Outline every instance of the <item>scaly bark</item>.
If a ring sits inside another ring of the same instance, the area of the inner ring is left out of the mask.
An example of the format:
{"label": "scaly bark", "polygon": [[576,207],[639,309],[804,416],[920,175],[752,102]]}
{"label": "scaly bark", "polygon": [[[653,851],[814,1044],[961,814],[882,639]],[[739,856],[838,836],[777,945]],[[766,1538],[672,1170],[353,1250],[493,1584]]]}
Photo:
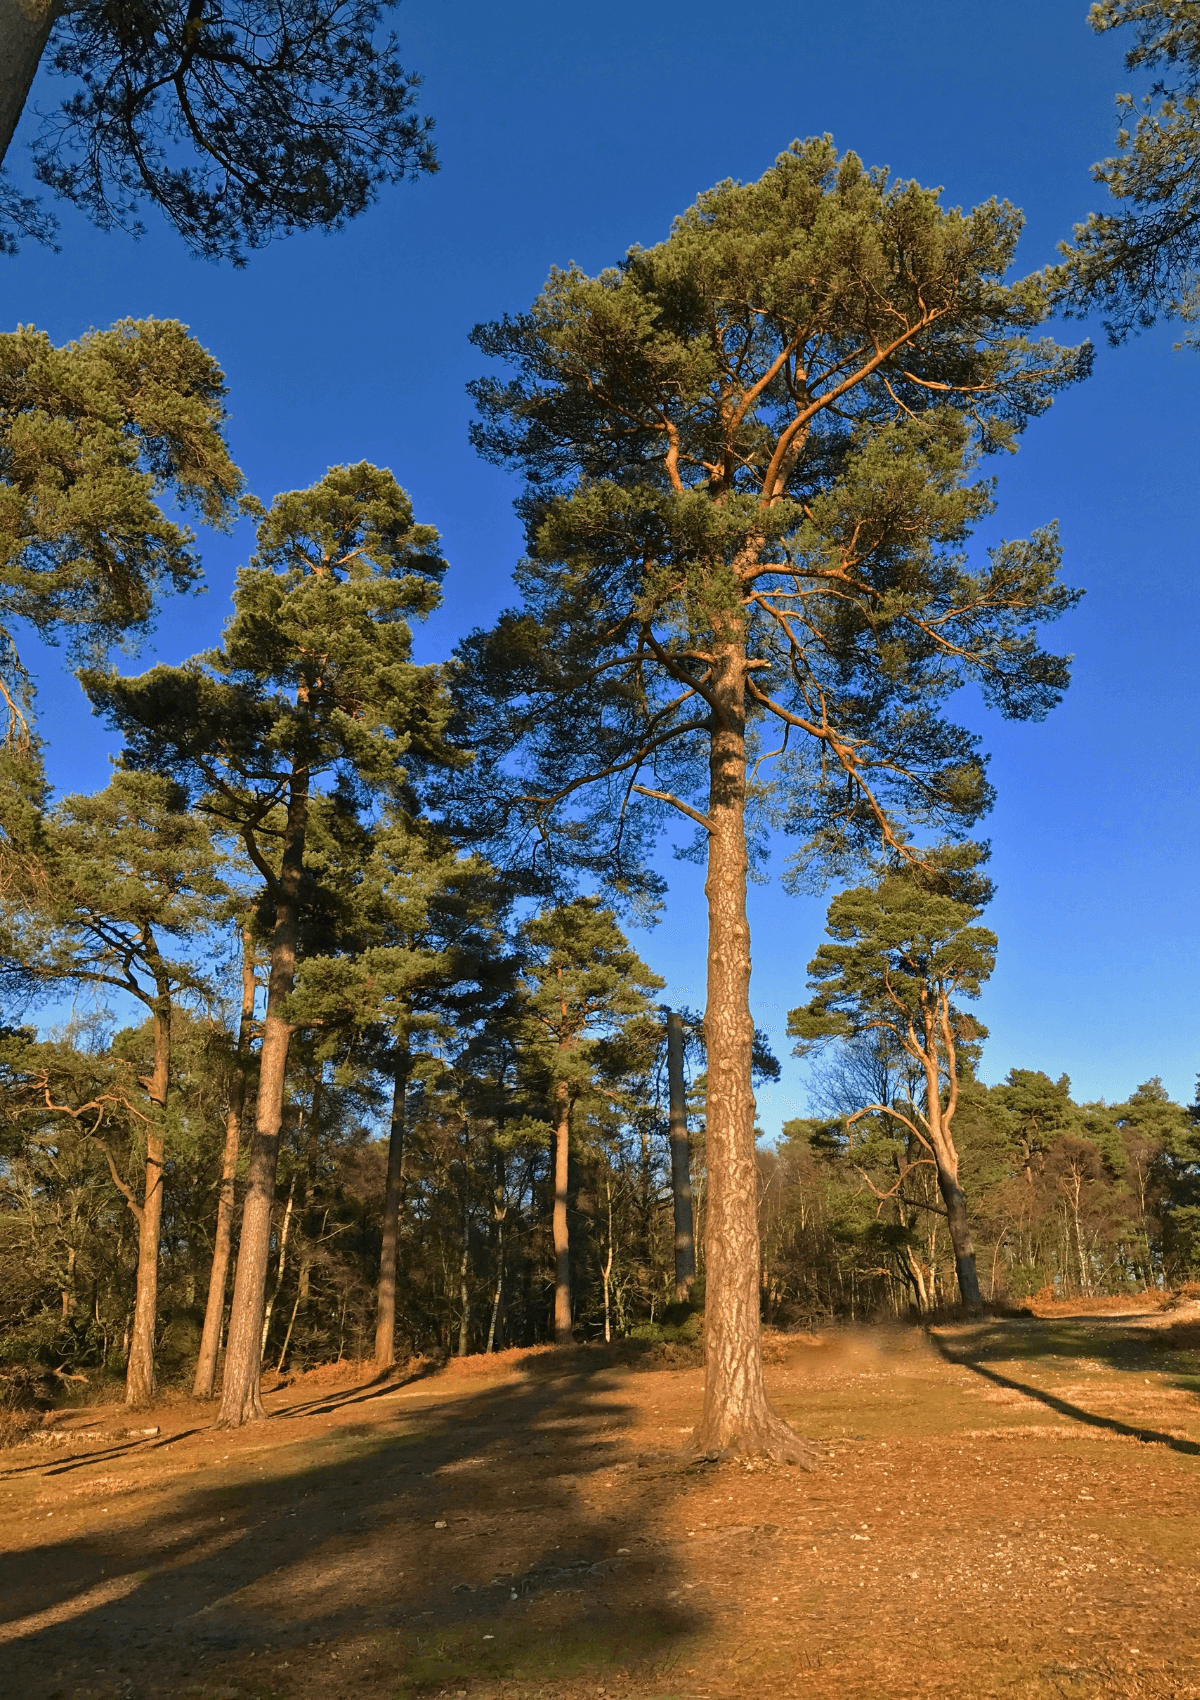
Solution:
{"label": "scaly bark", "polygon": [[705,1032],[708,1072],[707,1107],[708,1198],[705,1237],[706,1285],[705,1320],[706,1377],[703,1414],[694,1444],[701,1453],[767,1455],[807,1464],[813,1453],[770,1407],[763,1378],[759,1300],[758,1182],[754,1145],[755,1108],[751,1080],[753,1024],[749,1009],[750,943],[746,912],[745,757],[745,645],[740,632],[726,633],[714,648],[710,680],[712,712],[706,894],[709,924]]}
{"label": "scaly bark", "polygon": [[64,9],[59,0],[0,0],[0,43],[4,44],[0,58],[0,162],[6,156],[54,24]]}
{"label": "scaly bark", "polygon": [[403,1188],[403,1167],[406,1125],[406,1095],[411,1062],[407,1039],[399,1040],[394,1075],[378,1294],[374,1357],[376,1370],[383,1371],[395,1363],[395,1323],[399,1222]]}
{"label": "scaly bark", "polygon": [[236,1178],[254,1014],[255,989],[255,955],[249,925],[242,932],[242,1001],[235,1061],[231,1076],[212,1263],[202,1335],[192,1391],[195,1399],[208,1399],[213,1397],[231,1252]]}
{"label": "scaly bark", "polygon": [[294,986],[299,915],[298,911],[308,810],[309,781],[306,767],[295,766],[290,785],[280,873],[275,890],[275,918],[259,1074],[256,1122],[251,1148],[224,1370],[219,1427],[234,1427],[265,1416],[260,1393],[262,1330],[287,1060],[292,1029],[279,1012]]}
{"label": "scaly bark", "polygon": [[678,1012],[669,1012],[667,1018],[667,1052],[669,1095],[669,1122],[674,1210],[675,1298],[677,1303],[687,1303],[695,1276],[695,1256],[690,1158],[683,1065],[683,1020]]}
{"label": "scaly bark", "polygon": [[556,1091],[558,1118],[555,1135],[555,1186],[552,1223],[553,1245],[555,1260],[555,1290],[554,1335],[556,1344],[570,1344],[572,1340],[572,1311],[571,1304],[569,1234],[567,1206],[571,1096],[567,1082],[559,1081]]}

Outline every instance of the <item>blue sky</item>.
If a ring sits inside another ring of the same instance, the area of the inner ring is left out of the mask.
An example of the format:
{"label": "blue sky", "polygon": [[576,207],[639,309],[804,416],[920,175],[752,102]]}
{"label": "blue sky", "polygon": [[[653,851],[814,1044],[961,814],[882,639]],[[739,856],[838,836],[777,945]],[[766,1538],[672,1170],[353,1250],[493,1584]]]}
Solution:
{"label": "blue sky", "polygon": [[[614,0],[604,7],[407,0],[397,20],[406,62],[424,74],[423,108],[435,116],[443,169],[434,180],[396,189],[341,237],[291,239],[256,255],[243,273],[192,260],[151,215],[145,240],[101,234],[64,208],[61,255],[30,249],[0,268],[1,324],[34,323],[60,342],[125,316],[178,317],[216,354],[229,376],[232,450],[259,496],[307,485],[334,463],[365,458],[390,466],[413,496],[418,517],[441,528],[451,564],[444,608],[419,639],[429,659],[506,603],[519,544],[511,476],[478,460],[468,445],[466,382],[479,368],[466,336],[475,322],[527,306],[552,266],[574,260],[593,271],[666,234],[671,217],[718,179],[757,177],[794,137],[832,131],[838,146],[943,190],[952,205],[1003,195],[1027,211],[1019,268],[1034,270],[1099,198],[1087,167],[1110,147],[1124,42],[1088,30],[1085,0],[763,2],[748,15],[702,0],[682,10]],[[1088,590],[1081,607],[1049,635],[1078,658],[1068,699],[1042,726],[1008,725],[964,701],[963,716],[983,732],[1000,798],[988,826],[999,893],[988,917],[1001,938],[999,966],[981,1007],[991,1031],[982,1073],[996,1081],[1013,1065],[1070,1073],[1078,1096],[1118,1100],[1151,1074],[1188,1100],[1200,1062],[1196,1031],[1196,452],[1200,429],[1200,354],[1174,350],[1169,326],[1113,352],[1101,345],[1095,375],[1027,431],[1019,456],[1000,467],[1000,513],[976,546],[1059,519],[1070,581]],[[776,885],[752,890],[755,1014],[785,1060],[784,1079],[759,1099],[766,1132],[805,1109],[803,1071],[787,1057],[786,1010],[805,998],[804,967],[821,937],[825,899],[788,899]],[[52,777],[65,790],[104,784],[111,741],[53,652],[33,652]],[[702,874],[663,855],[671,889],[663,923],[635,941],[679,1002],[703,1006]],[[246,539],[205,538],[208,594],[168,604],[142,660],[178,660],[217,638]],[[56,84],[45,79],[34,99],[51,105]]]}

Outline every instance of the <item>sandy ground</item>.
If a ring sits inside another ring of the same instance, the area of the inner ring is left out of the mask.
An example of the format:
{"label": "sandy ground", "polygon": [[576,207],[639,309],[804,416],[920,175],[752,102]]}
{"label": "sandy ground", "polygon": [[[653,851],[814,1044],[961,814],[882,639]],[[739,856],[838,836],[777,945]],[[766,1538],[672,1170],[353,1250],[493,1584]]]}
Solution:
{"label": "sandy ground", "polygon": [[774,1403],[823,1453],[820,1471],[687,1463],[683,1451],[700,1406],[699,1369],[630,1369],[587,1349],[490,1366],[482,1359],[397,1386],[299,1384],[269,1395],[270,1420],[230,1434],[212,1428],[213,1407],[178,1403],[135,1419],[98,1409],[64,1412],[57,1435],[0,1452],[0,1691],[7,1697],[385,1700],[408,1695],[484,1700],[777,1695],[813,1697],[1200,1697],[1200,1322],[1188,1316],[1103,1315],[989,1321],[937,1330],[853,1331],[794,1346],[768,1372]]}

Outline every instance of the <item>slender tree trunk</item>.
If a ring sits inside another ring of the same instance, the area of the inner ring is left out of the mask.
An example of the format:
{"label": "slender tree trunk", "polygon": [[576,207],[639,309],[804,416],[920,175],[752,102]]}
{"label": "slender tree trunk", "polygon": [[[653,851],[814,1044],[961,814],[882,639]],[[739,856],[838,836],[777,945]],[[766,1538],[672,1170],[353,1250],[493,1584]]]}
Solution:
{"label": "slender tree trunk", "polygon": [[234,1068],[231,1074],[213,1256],[202,1335],[193,1386],[193,1398],[208,1399],[213,1396],[231,1252],[236,1177],[254,1013],[255,991],[255,956],[249,923],[242,932],[242,1001]]}
{"label": "slender tree trunk", "polygon": [[640,1219],[641,1256],[648,1271],[653,1270],[656,1264],[654,1238],[654,1198],[650,1128],[643,1123],[640,1133],[640,1149],[638,1199],[638,1208]]}
{"label": "slender tree trunk", "polygon": [[567,1209],[570,1117],[571,1101],[569,1088],[565,1082],[559,1082],[556,1094],[558,1117],[555,1139],[555,1187],[552,1222],[553,1245],[555,1258],[555,1288],[554,1333],[556,1345],[570,1344],[572,1339],[572,1324],[568,1213]]}
{"label": "slender tree trunk", "polygon": [[0,43],[4,44],[0,58],[0,162],[6,156],[54,23],[64,9],[59,0],[0,0]]}
{"label": "slender tree trunk", "polygon": [[604,1335],[606,1343],[611,1343],[610,1306],[610,1286],[614,1255],[612,1198],[611,1177],[606,1182],[608,1229],[608,1248],[607,1257],[602,1269],[604,1312]]}
{"label": "slender tree trunk", "polygon": [[916,1295],[918,1311],[923,1314],[928,1308],[928,1301],[923,1272],[911,1246],[905,1246],[905,1253],[906,1266]]}
{"label": "slender tree trunk", "polygon": [[309,1264],[306,1257],[301,1260],[298,1276],[297,1292],[289,1318],[288,1325],[276,1367],[276,1372],[281,1374],[290,1344],[298,1314],[302,1306],[307,1300],[309,1288]]}
{"label": "slender tree trunk", "polygon": [[675,1298],[677,1303],[687,1303],[695,1276],[695,1256],[692,1191],[683,1063],[683,1020],[678,1012],[669,1012],[667,1019],[667,1050],[669,1093],[669,1115],[675,1238]]}
{"label": "slender tree trunk", "polygon": [[1090,1292],[1090,1283],[1085,1255],[1079,1205],[1080,1201],[1080,1178],[1075,1174],[1072,1201],[1072,1208],[1076,1249],[1080,1272],[1080,1283],[1082,1295],[1088,1296]]}
{"label": "slender tree trunk", "polygon": [[374,1359],[376,1370],[383,1371],[395,1362],[395,1322],[399,1221],[402,1198],[407,1086],[411,1064],[407,1036],[398,1039],[394,1076],[378,1293]]}
{"label": "slender tree trunk", "polygon": [[265,1302],[260,1355],[265,1358],[267,1345],[274,1308],[284,1280],[287,1263],[287,1252],[293,1216],[297,1175],[293,1172],[289,1185],[285,1209],[280,1230],[278,1255],[275,1276],[269,1295]]}
{"label": "slender tree trunk", "polygon": [[289,1184],[287,1199],[279,1237],[279,1249],[274,1280],[265,1304],[262,1336],[261,1355],[265,1359],[274,1309],[283,1286],[287,1264],[287,1253],[292,1229],[301,1222],[308,1207],[310,1181],[315,1172],[320,1133],[323,1096],[323,1063],[317,1062],[309,1110],[304,1171],[298,1211],[295,1204],[297,1183],[300,1178],[299,1168],[294,1168]]}
{"label": "slender tree trunk", "polygon": [[462,1243],[459,1276],[460,1320],[456,1356],[463,1357],[468,1356],[470,1308],[468,1280],[470,1215],[469,1210],[469,1171],[467,1165],[467,1135],[464,1130],[463,1177],[461,1208]]}
{"label": "slender tree trunk", "polygon": [[503,1237],[504,1219],[503,1215],[498,1215],[496,1220],[497,1226],[496,1249],[496,1282],[490,1316],[486,1347],[486,1351],[489,1355],[494,1351],[502,1300],[504,1272],[504,1246]]}
{"label": "slender tree trunk", "polygon": [[807,1463],[812,1452],[769,1406],[763,1377],[759,1304],[758,1182],[754,1143],[755,1108],[751,1080],[753,1025],[749,1007],[750,945],[746,906],[744,641],[740,632],[716,644],[709,683],[714,716],[710,750],[709,846],[706,891],[709,924],[706,1016],[708,1194],[705,1237],[706,1289],[705,1318],[706,1379],[703,1413],[695,1444],[700,1452],[776,1456]]}
{"label": "slender tree trunk", "polygon": [[276,902],[267,1003],[260,1062],[256,1125],[252,1142],[226,1355],[219,1426],[231,1428],[264,1416],[260,1390],[262,1326],[288,1052],[292,1030],[279,1013],[294,984],[298,927],[298,906],[308,808],[308,770],[298,764],[293,769]]}
{"label": "slender tree trunk", "polygon": [[144,1198],[138,1219],[139,1237],[136,1295],[128,1360],[125,1401],[128,1406],[142,1406],[152,1399],[155,1389],[155,1342],[157,1299],[157,1283],[163,1195],[164,1146],[162,1118],[165,1114],[169,1079],[171,1011],[166,989],[161,984],[154,1012],[154,1063],[148,1094],[155,1119],[148,1127]]}

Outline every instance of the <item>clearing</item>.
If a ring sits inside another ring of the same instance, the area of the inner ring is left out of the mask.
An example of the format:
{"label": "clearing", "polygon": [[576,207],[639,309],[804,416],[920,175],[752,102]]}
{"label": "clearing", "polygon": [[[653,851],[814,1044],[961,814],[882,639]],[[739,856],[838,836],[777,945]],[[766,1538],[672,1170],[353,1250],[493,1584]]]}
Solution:
{"label": "clearing", "polygon": [[423,1379],[377,1385],[308,1377],[269,1396],[270,1421],[230,1434],[212,1429],[213,1407],[175,1402],[136,1419],[113,1407],[57,1413],[58,1430],[0,1454],[0,1691],[16,1700],[198,1696],[198,1700],[400,1700],[423,1695],[451,1700],[699,1700],[746,1694],[849,1700],[912,1697],[1200,1697],[1200,1400],[1200,1306],[1169,1313],[1057,1315],[907,1330],[859,1329],[781,1345],[768,1375],[775,1404],[824,1454],[820,1472],[688,1464],[681,1453],[699,1409],[703,1373],[695,1367],[642,1369],[598,1348],[469,1359]]}

